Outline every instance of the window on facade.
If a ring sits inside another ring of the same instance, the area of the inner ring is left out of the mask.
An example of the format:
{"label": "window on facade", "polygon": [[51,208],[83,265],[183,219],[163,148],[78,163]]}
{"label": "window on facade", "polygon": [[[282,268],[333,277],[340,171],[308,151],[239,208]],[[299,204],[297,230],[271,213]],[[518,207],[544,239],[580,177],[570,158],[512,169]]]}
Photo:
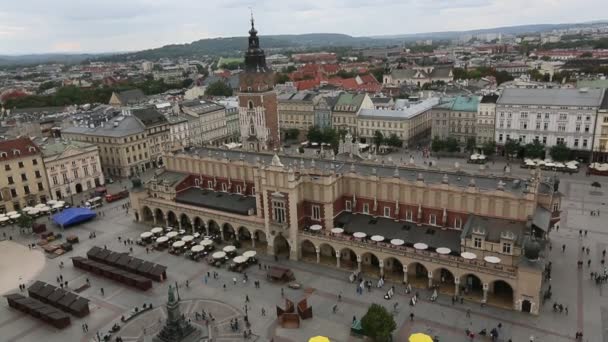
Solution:
{"label": "window on facade", "polygon": [[57,176],[52,176],[52,181],[54,186],[58,184],[58,181]]}
{"label": "window on facade", "polygon": [[560,208],[559,203],[560,202],[557,202],[553,204],[553,212],[555,212],[559,211]]}
{"label": "window on facade", "polygon": [[583,139],[583,147],[587,147],[587,139]]}
{"label": "window on facade", "polygon": [[256,195],[256,189],[257,188],[253,187],[251,189],[251,195],[254,196]]}
{"label": "window on facade", "polygon": [[556,143],[559,144],[565,144],[565,139],[562,137],[557,137],[556,139]]}
{"label": "window on facade", "polygon": [[429,214],[429,224],[432,225],[436,225],[436,216],[435,214],[431,214],[430,216]]}
{"label": "window on facade", "polygon": [[313,220],[320,220],[321,218],[321,213],[320,206],[318,205],[312,205],[311,209],[312,211],[311,215]]}
{"label": "window on facade", "polygon": [[238,194],[242,193],[242,189],[241,185],[237,185],[236,188],[236,193],[240,193]]}
{"label": "window on facade", "polygon": [[65,183],[66,185],[69,181],[68,182],[67,172],[63,172],[65,173],[62,173],[62,177],[64,185]]}
{"label": "window on facade", "polygon": [[27,181],[27,175],[25,174],[21,174],[21,180],[23,181]]}
{"label": "window on facade", "polygon": [[474,241],[474,247],[477,248],[482,248],[482,239],[478,237],[475,237],[473,241]]}
{"label": "window on facade", "polygon": [[350,212],[351,210],[352,212],[352,202],[350,200],[346,200],[345,203],[345,210]]}
{"label": "window on facade", "polygon": [[226,192],[227,191],[227,187],[226,183],[222,183],[221,187],[223,192]]}
{"label": "window on facade", "polygon": [[38,191],[43,191],[44,189],[43,184],[41,183],[37,183]]}
{"label": "window on facade", "polygon": [[576,124],[575,129],[576,132],[579,132],[581,128],[581,125],[580,124]]}
{"label": "window on facade", "polygon": [[5,165],[5,170],[8,171],[12,170],[11,169],[10,165],[8,164]]}
{"label": "window on facade", "polygon": [[41,178],[41,174],[40,171],[36,170],[35,173],[35,177],[37,178]]}
{"label": "window on facade", "polygon": [[506,254],[511,254],[511,250],[512,244],[510,243],[503,243],[502,246],[502,252]]}
{"label": "window on facade", "polygon": [[17,194],[16,189],[10,189],[11,194],[12,198],[16,198],[17,196]]}
{"label": "window on facade", "polygon": [[384,217],[389,217],[391,216],[391,212],[390,207],[384,207]]}
{"label": "window on facade", "polygon": [[19,168],[23,168],[24,166],[23,162],[18,162],[18,164]]}
{"label": "window on facade", "polygon": [[460,229],[462,226],[462,222],[461,218],[457,217],[454,222],[454,228]]}
{"label": "window on facade", "polygon": [[363,213],[365,214],[369,214],[369,205],[368,203],[364,203],[363,206]]}
{"label": "window on facade", "polygon": [[76,168],[74,171],[73,169],[74,178],[78,179],[79,178],[78,171]]}
{"label": "window on facade", "polygon": [[213,183],[212,181],[208,181],[207,184],[208,189],[213,189]]}
{"label": "window on facade", "polygon": [[272,206],[273,220],[278,223],[286,223],[285,203],[284,201],[278,200],[273,200],[272,202]]}
{"label": "window on facade", "polygon": [[33,159],[32,162],[33,165],[38,165],[37,159]]}
{"label": "window on facade", "polygon": [[29,186],[25,185],[27,186],[22,187],[24,188],[24,192],[26,195],[30,194],[30,191]]}
{"label": "window on facade", "polygon": [[585,127],[584,132],[588,133],[590,130],[590,126],[589,125],[585,125]]}
{"label": "window on facade", "polygon": [[577,147],[578,147],[579,141],[579,139],[574,139],[574,146]]}

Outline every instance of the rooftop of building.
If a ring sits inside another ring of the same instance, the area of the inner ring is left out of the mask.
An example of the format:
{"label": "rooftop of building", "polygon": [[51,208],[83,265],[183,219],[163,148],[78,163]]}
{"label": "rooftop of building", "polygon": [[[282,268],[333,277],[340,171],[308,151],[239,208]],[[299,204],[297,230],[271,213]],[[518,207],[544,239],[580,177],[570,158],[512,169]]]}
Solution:
{"label": "rooftop of building", "polygon": [[460,95],[455,98],[451,109],[452,111],[471,112],[477,112],[481,97],[477,96],[466,96]]}
{"label": "rooftop of building", "polygon": [[496,103],[500,105],[535,105],[558,106],[576,106],[599,107],[603,97],[604,89],[572,89],[566,88],[536,89],[505,88]]}
{"label": "rooftop of building", "polygon": [[41,150],[44,157],[48,157],[60,154],[69,149],[77,149],[77,150],[81,149],[96,148],[96,145],[84,142],[77,141],[71,140],[58,140],[42,145],[41,146]]}
{"label": "rooftop of building", "polygon": [[169,186],[174,186],[180,183],[188,177],[188,175],[183,173],[170,171],[163,171],[163,172],[159,174],[155,174],[151,180],[152,181],[161,184],[165,184]]}
{"label": "rooftop of building", "polygon": [[369,236],[380,235],[385,238],[384,242],[388,242],[392,239],[400,239],[405,241],[406,246],[410,247],[417,243],[425,243],[432,249],[443,247],[449,248],[453,252],[460,253],[460,231],[452,229],[445,229],[428,225],[423,225],[419,226],[415,223],[410,222],[396,221],[390,218],[379,217],[375,218],[369,215],[361,214],[355,214],[348,212],[341,212],[334,220],[336,226],[344,228],[345,232],[351,234],[357,232],[363,232]]}
{"label": "rooftop of building", "polygon": [[[314,159],[281,155],[280,160],[285,167],[291,167],[296,170],[310,169],[314,160],[314,168],[326,171],[332,170],[338,173],[344,174],[352,171],[354,165],[354,172],[361,175],[368,176],[375,174],[379,177],[395,177],[395,170],[398,170],[398,178],[414,183],[420,175],[426,184],[442,184],[446,179],[448,184],[465,189],[473,184],[482,191],[494,191],[501,185],[504,190],[515,195],[524,195],[527,180],[509,177],[500,177],[470,174],[462,172],[457,173],[432,170],[384,165],[378,164],[374,165],[358,162],[347,162],[335,160]],[[263,153],[243,151],[217,149],[208,147],[199,147],[183,153],[220,159],[226,158],[235,161],[242,160],[254,166],[258,161],[270,166],[273,155]],[[550,191],[550,187],[541,184],[541,194]]]}
{"label": "rooftop of building", "polygon": [[142,90],[138,89],[130,89],[132,90],[127,90],[119,92],[115,92],[116,95],[122,104],[131,104],[139,102],[145,100],[145,95]]}
{"label": "rooftop of building", "polygon": [[359,114],[359,117],[363,119],[380,119],[399,120],[408,119],[425,112],[431,109],[439,103],[439,98],[429,98],[417,103],[412,105],[408,107],[404,107],[400,109],[362,109]]}
{"label": "rooftop of building", "polygon": [[597,79],[593,80],[581,80],[577,81],[576,86],[578,88],[597,88],[608,89],[608,79]]}
{"label": "rooftop of building", "polygon": [[334,106],[334,110],[339,111],[354,111],[358,110],[362,103],[365,98],[366,94],[342,93],[338,97]]}
{"label": "rooftop of building", "polygon": [[243,215],[254,214],[256,209],[256,201],[255,197],[246,196],[237,194],[233,194],[194,187],[191,187],[177,193],[175,201],[181,203],[217,210]]}
{"label": "rooftop of building", "polygon": [[188,109],[188,110],[200,115],[209,113],[224,109],[224,106],[214,102],[199,100],[194,100],[190,101],[184,101],[179,105],[184,109]]}
{"label": "rooftop of building", "polygon": [[499,243],[503,234],[510,235],[515,242],[515,244],[521,246],[523,242],[524,237],[527,233],[526,222],[489,217],[474,215],[469,215],[467,220],[463,225],[461,238],[471,238],[474,231],[481,233],[486,241]]}
{"label": "rooftop of building", "polygon": [[0,161],[4,161],[21,158],[34,156],[40,154],[40,149],[31,139],[26,137],[19,138],[10,140],[0,141]]}
{"label": "rooftop of building", "polygon": [[151,127],[167,123],[168,122],[164,115],[161,114],[156,108],[152,107],[146,107],[148,108],[132,109],[132,115],[139,119],[145,127]]}
{"label": "rooftop of building", "polygon": [[499,95],[495,94],[491,94],[489,95],[485,95],[481,98],[480,103],[496,103],[499,97]]}
{"label": "rooftop of building", "polygon": [[118,116],[101,125],[92,128],[79,126],[66,128],[62,130],[62,133],[86,135],[104,137],[122,137],[145,132],[144,131],[144,126],[138,119],[132,116]]}

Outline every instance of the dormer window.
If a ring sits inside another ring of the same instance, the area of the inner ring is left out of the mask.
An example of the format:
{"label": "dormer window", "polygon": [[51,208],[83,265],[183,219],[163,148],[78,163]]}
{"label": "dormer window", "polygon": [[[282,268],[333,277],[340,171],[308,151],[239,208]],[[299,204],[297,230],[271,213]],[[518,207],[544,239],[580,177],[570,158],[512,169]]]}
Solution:
{"label": "dormer window", "polygon": [[475,248],[479,248],[480,249],[482,248],[483,240],[481,237],[474,237],[473,242]]}
{"label": "dormer window", "polygon": [[226,183],[222,183],[221,188],[223,192],[226,192],[227,191],[227,187]]}
{"label": "dormer window", "polygon": [[502,252],[505,254],[511,254],[512,252],[512,244],[510,243],[504,242],[502,245]]}
{"label": "dormer window", "polygon": [[429,224],[432,225],[436,225],[436,216],[435,214],[431,214],[430,216],[429,214]]}
{"label": "dormer window", "polygon": [[20,150],[16,149],[14,150],[13,151],[13,155],[20,155]]}
{"label": "dormer window", "polygon": [[34,147],[30,146],[28,149],[29,152],[36,152],[36,149]]}
{"label": "dormer window", "polygon": [[463,228],[462,227],[462,219],[459,217],[457,217],[454,221],[454,228],[459,229]]}
{"label": "dormer window", "polygon": [[406,215],[405,220],[408,221],[413,221],[413,212],[411,210],[407,210],[406,213]]}
{"label": "dormer window", "polygon": [[208,181],[207,183],[208,189],[212,190],[213,188],[213,183],[212,181]]}
{"label": "dormer window", "polygon": [[9,155],[5,152],[0,152],[0,158],[3,158],[8,156]]}

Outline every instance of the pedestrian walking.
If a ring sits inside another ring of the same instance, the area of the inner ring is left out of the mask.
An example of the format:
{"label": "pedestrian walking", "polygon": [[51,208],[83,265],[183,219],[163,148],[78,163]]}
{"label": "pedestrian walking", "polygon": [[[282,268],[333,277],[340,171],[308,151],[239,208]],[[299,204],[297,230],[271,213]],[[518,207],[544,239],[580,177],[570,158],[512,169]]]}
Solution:
{"label": "pedestrian walking", "polygon": [[101,295],[104,296],[105,295],[104,288],[100,288]]}
{"label": "pedestrian walking", "polygon": [[414,313],[412,313],[414,312],[410,313],[409,317],[410,315],[410,321],[414,321]]}
{"label": "pedestrian walking", "polygon": [[261,315],[264,316],[266,315],[266,312],[264,308],[261,308]]}
{"label": "pedestrian walking", "polygon": [[246,295],[245,302],[248,303],[250,302],[248,295]]}
{"label": "pedestrian walking", "polygon": [[285,289],[281,288],[281,297],[284,297],[284,290]]}
{"label": "pedestrian walking", "polygon": [[565,252],[566,246],[564,243],[562,246],[562,253]]}
{"label": "pedestrian walking", "polygon": [[469,318],[471,317],[471,313],[470,309],[467,309],[466,312],[466,317]]}

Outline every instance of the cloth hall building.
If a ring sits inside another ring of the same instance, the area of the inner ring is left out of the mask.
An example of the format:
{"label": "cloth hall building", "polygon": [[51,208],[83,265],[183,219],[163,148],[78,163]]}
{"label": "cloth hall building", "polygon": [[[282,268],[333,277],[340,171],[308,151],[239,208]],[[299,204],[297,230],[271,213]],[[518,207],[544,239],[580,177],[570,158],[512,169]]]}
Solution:
{"label": "cloth hall building", "polygon": [[363,273],[368,277],[384,276],[387,280],[410,284],[415,287],[437,287],[441,293],[462,295],[469,299],[538,315],[543,288],[544,244],[552,226],[559,224],[560,196],[557,181],[554,185],[543,182],[539,171],[533,171],[528,179],[449,173],[392,166],[281,156],[264,153],[199,148],[165,155],[165,170],[131,193],[134,219],[150,225],[166,225],[209,234],[220,234],[224,241],[238,240],[245,248],[255,248],[266,253]]}

